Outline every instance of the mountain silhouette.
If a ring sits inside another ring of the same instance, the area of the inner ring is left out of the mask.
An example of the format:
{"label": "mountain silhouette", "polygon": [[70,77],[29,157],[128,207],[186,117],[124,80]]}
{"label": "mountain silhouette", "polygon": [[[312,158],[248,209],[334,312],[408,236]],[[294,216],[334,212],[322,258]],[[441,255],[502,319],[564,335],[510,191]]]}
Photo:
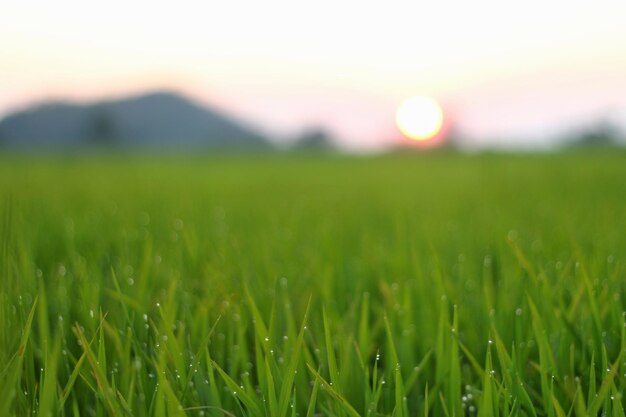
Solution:
{"label": "mountain silhouette", "polygon": [[138,96],[80,104],[65,102],[48,102],[10,114],[0,121],[0,145],[4,147],[21,148],[61,149],[89,147],[164,148],[169,149],[231,148],[263,148],[269,146],[268,142],[259,134],[231,118],[211,109],[202,106],[176,93],[161,91]]}

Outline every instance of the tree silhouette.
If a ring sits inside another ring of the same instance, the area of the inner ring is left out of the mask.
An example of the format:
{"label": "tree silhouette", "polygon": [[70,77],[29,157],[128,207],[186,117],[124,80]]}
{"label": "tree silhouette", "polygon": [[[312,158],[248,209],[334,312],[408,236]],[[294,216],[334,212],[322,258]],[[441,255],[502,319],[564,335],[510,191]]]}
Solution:
{"label": "tree silhouette", "polygon": [[99,106],[95,110],[91,120],[90,137],[94,144],[106,146],[112,145],[116,142],[115,135],[115,122],[113,117],[107,109]]}

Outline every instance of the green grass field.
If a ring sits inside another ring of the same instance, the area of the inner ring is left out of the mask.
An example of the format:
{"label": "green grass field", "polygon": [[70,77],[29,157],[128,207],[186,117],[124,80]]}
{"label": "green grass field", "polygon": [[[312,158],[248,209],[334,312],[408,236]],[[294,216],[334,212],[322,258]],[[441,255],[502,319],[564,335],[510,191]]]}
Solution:
{"label": "green grass field", "polygon": [[624,416],[626,377],[626,152],[547,155],[463,155],[436,153],[358,157],[311,155],[273,155],[173,157],[89,156],[83,157],[3,156],[0,165],[0,416],[351,416]]}

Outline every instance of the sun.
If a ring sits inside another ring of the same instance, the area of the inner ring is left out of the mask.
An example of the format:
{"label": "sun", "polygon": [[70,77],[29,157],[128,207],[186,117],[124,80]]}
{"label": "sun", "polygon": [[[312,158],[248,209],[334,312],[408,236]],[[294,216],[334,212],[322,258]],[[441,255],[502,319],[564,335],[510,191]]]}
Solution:
{"label": "sun", "polygon": [[423,96],[414,96],[404,101],[399,107],[396,114],[396,123],[401,132],[408,138],[418,141],[426,141],[432,139],[441,131],[443,124],[443,112],[440,105],[436,101],[431,98]]}

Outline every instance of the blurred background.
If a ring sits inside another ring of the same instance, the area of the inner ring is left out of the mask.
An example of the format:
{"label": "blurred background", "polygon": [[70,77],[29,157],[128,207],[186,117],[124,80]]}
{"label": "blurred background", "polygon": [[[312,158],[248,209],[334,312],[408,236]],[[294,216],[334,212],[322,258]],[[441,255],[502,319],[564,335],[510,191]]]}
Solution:
{"label": "blurred background", "polygon": [[[358,1],[293,2],[284,0],[209,2],[110,1],[105,3],[71,1],[31,2],[7,0],[0,8],[0,146],[4,149],[35,149],[58,150],[111,147],[124,148],[195,149],[199,148],[302,149],[329,148],[355,152],[382,151],[416,143],[465,149],[548,150],[572,146],[614,146],[624,144],[626,125],[626,2],[529,1],[517,3],[490,1],[390,1],[375,4]],[[434,101],[442,118],[416,110],[401,120],[399,111],[404,101],[417,96]],[[409,138],[413,118],[430,127],[429,133],[417,140]]]}

